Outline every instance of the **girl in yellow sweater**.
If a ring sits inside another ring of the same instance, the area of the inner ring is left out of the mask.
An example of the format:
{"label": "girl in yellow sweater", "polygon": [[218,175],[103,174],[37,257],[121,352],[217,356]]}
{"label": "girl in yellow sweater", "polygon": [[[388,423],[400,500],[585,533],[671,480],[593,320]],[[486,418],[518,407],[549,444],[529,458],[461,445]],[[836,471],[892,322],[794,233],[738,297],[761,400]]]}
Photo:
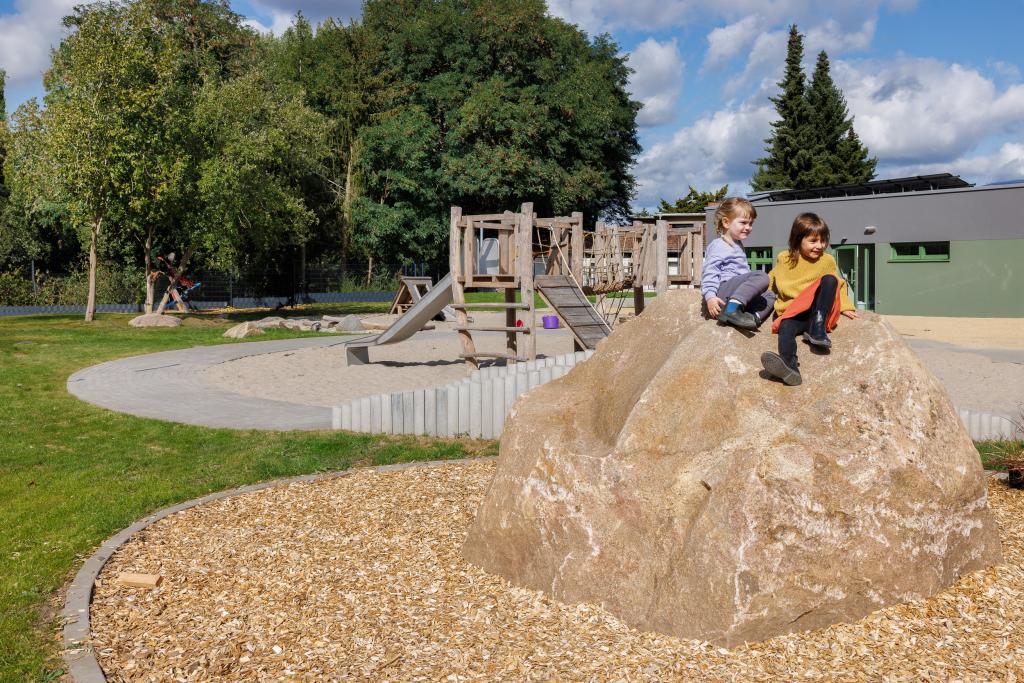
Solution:
{"label": "girl in yellow sweater", "polygon": [[802,213],[794,220],[789,239],[789,250],[779,255],[776,265],[769,274],[769,287],[777,296],[775,306],[776,319],[771,330],[777,332],[779,353],[765,352],[760,359],[767,372],[790,386],[799,385],[802,380],[799,370],[796,339],[800,334],[807,343],[825,352],[832,346],[826,333],[833,330],[840,314],[852,319],[860,317],[848,295],[846,282],[841,279],[834,258],[826,252],[831,234],[826,223],[815,213]]}

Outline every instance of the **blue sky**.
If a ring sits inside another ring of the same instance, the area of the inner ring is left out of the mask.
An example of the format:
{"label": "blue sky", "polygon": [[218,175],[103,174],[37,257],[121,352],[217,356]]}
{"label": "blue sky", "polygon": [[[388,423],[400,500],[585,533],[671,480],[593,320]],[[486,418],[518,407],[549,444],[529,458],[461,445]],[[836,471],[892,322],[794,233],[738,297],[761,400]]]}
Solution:
{"label": "blue sky", "polygon": [[[846,94],[858,134],[879,159],[879,178],[949,171],[979,184],[1024,177],[1024,56],[1019,27],[1024,26],[1024,0],[961,2],[950,0],[869,0],[818,2],[807,0],[549,0],[550,12],[593,34],[609,32],[636,69],[630,85],[635,98],[645,103],[639,119],[643,151],[634,170],[640,184],[635,206],[655,207],[659,198],[673,199],[685,193],[688,184],[705,190],[729,183],[733,192],[748,192],[753,159],[760,157],[775,113],[768,99],[781,75],[788,25],[795,22],[805,37],[805,64],[809,76],[818,50],[829,52],[833,76]],[[8,71],[7,102],[9,110],[42,91],[40,77],[47,65],[49,48],[62,38],[61,16],[80,0],[0,0],[0,67]],[[360,1],[348,0],[234,0],[231,6],[259,30],[281,32],[299,9],[314,22],[327,17],[358,17]]]}

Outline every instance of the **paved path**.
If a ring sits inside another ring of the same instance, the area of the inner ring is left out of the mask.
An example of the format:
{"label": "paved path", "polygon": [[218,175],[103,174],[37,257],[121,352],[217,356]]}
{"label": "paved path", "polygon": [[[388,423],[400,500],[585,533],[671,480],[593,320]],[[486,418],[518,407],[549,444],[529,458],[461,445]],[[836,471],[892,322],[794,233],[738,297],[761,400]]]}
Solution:
{"label": "paved path", "polygon": [[[71,375],[67,383],[69,392],[81,399],[102,407],[139,416],[202,426],[239,429],[304,430],[332,429],[332,410],[328,407],[297,404],[268,398],[247,397],[215,387],[203,381],[199,375],[209,366],[247,356],[337,345],[355,337],[319,337],[198,347],[125,358],[86,368]],[[983,356],[994,362],[1024,366],[1024,350],[967,348],[929,340],[907,339],[908,344],[926,358],[928,354],[940,351]],[[984,387],[950,386],[950,379],[945,379],[949,393],[957,404],[973,391],[985,391]],[[1018,414],[1018,406],[1008,404],[1000,412],[1009,415]],[[446,330],[420,332],[420,335],[451,334]],[[964,355],[964,362],[970,362],[970,355]]]}
{"label": "paved path", "polygon": [[331,429],[331,408],[296,404],[277,400],[247,397],[219,389],[203,382],[199,375],[208,366],[252,355],[285,352],[300,349],[341,344],[355,337],[322,337],[204,346],[119,359],[83,369],[70,376],[67,383],[69,392],[81,399],[108,409],[145,417],[210,427],[283,430],[298,429]]}

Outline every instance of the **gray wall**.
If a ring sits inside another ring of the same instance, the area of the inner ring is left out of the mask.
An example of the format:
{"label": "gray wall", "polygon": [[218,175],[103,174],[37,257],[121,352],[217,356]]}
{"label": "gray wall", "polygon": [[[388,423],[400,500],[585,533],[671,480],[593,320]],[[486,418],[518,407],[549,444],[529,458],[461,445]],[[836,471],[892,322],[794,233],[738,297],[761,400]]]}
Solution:
{"label": "gray wall", "polygon": [[[829,225],[834,246],[845,240],[852,244],[939,241],[1024,239],[1024,185],[998,186],[827,199],[755,203],[758,214],[752,233],[744,243],[746,247],[781,246],[786,245],[793,220],[799,213],[812,212],[819,214]],[[864,230],[868,225],[878,228],[874,234],[866,235]],[[714,212],[712,208],[708,213],[708,224],[713,226]]]}

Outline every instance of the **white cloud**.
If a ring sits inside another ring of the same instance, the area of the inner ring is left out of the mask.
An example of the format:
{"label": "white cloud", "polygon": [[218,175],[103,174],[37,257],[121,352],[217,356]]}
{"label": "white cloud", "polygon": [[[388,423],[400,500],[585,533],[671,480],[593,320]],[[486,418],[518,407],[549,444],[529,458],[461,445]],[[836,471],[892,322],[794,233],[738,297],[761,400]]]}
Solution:
{"label": "white cloud", "polygon": [[749,180],[755,169],[752,161],[764,155],[764,140],[770,133],[770,122],[776,115],[773,106],[764,98],[752,98],[737,107],[723,109],[676,132],[669,141],[656,144],[642,154],[635,169],[638,185],[637,206],[655,207],[660,197],[671,201],[685,193],[689,184],[701,190],[715,189],[728,182],[731,193],[743,193],[749,189]]}
{"label": "white cloud", "polygon": [[886,166],[881,169],[887,177],[900,177],[947,172],[959,175],[966,180],[980,184],[1003,180],[1012,180],[1024,178],[1024,144],[1007,142],[993,153],[961,157],[952,160],[933,163],[896,166]]}
{"label": "white cloud", "polygon": [[641,43],[629,56],[629,65],[635,71],[630,77],[629,88],[634,98],[642,102],[643,106],[638,116],[638,125],[643,126],[653,126],[670,122],[673,117],[677,100],[682,91],[683,77],[685,67],[679,51],[678,43],[675,39],[662,43],[650,38]]}
{"label": "white cloud", "polygon": [[242,21],[245,25],[262,34],[271,34],[276,36],[280,36],[289,28],[293,25],[295,16],[294,14],[278,12],[271,13],[271,21],[269,25],[263,23],[249,16]]}
{"label": "white cloud", "polygon": [[645,31],[678,27],[696,20],[735,22],[755,13],[764,19],[766,28],[795,22],[799,25],[822,23],[833,17],[842,27],[859,27],[868,19],[875,17],[882,6],[887,6],[896,11],[912,10],[917,0],[836,0],[826,3],[808,0],[549,0],[549,12],[579,26],[591,33],[611,31],[622,28]]}
{"label": "white cloud", "polygon": [[[273,18],[271,29],[290,26],[297,12],[301,11],[308,20],[315,25],[327,17],[332,17],[340,19],[346,22],[351,18],[357,18],[361,16],[362,6],[361,0],[302,0],[297,2],[293,0],[252,0],[251,5],[257,10]],[[278,34],[278,30],[274,30],[274,34]]]}
{"label": "white cloud", "polygon": [[61,20],[70,13],[75,5],[81,4],[80,0],[17,0],[14,13],[0,15],[0,67],[6,71],[9,85],[16,87],[25,85],[33,81],[37,82],[50,63],[50,49],[58,45],[66,32]]}
{"label": "white cloud", "polygon": [[851,111],[855,116],[855,129],[872,152],[887,163],[919,164],[952,160],[967,154],[986,138],[1020,129],[1024,116],[1024,84],[1011,85],[1000,92],[992,81],[974,69],[933,59],[903,57],[885,61],[870,60],[833,63],[833,77],[845,93]]}
{"label": "white cloud", "polygon": [[746,50],[748,44],[761,34],[763,29],[763,19],[757,15],[750,15],[739,21],[713,30],[706,36],[709,46],[705,56],[704,67],[710,67],[727,61]]}

